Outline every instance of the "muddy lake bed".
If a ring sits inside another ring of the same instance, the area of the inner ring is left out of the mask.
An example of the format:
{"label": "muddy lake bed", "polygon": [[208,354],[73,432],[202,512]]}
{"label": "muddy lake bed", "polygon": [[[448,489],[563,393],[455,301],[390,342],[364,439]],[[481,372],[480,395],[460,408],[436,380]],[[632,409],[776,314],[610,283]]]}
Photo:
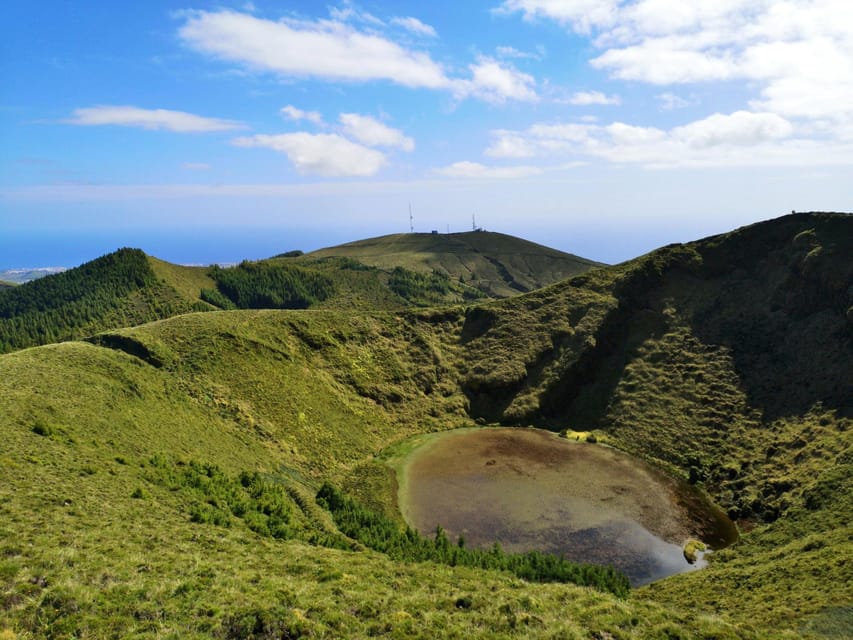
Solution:
{"label": "muddy lake bed", "polygon": [[701,540],[712,550],[725,547],[737,538],[736,529],[729,519],[694,488],[629,455],[609,447],[570,440],[537,428],[491,428],[463,429],[422,436],[398,464],[398,504],[405,521],[425,535],[432,535],[439,524],[454,541],[463,535],[468,546],[488,547],[497,542],[508,552],[538,551],[556,554],[577,562],[611,565],[625,572],[634,587],[703,566],[704,559],[691,564],[684,558],[683,545],[690,538]]}

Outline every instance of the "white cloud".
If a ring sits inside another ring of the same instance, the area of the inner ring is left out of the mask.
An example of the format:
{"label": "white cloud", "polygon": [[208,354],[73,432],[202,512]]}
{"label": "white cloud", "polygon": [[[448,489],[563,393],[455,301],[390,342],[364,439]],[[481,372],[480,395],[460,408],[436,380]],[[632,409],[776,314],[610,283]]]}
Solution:
{"label": "white cloud", "polygon": [[[257,71],[274,73],[286,78],[316,78],[321,80],[358,82],[389,81],[405,87],[452,91],[456,98],[475,97],[495,104],[513,100],[529,102],[538,100],[533,77],[490,58],[482,57],[469,66],[470,78],[452,78],[427,53],[407,48],[372,30],[360,31],[348,23],[355,20],[385,27],[383,22],[348,5],[332,10],[332,19],[314,21],[283,19],[277,22],[230,10],[210,11],[188,11],[181,14],[184,21],[178,32],[185,45],[201,53]],[[433,35],[434,28],[410,17],[392,18],[392,23],[423,35]]]}
{"label": "white cloud", "polygon": [[498,46],[496,49],[496,53],[500,58],[523,59],[541,60],[544,56],[544,50],[541,46],[537,48],[537,52],[535,53],[522,51],[510,46]]}
{"label": "white cloud", "polygon": [[193,133],[223,131],[247,128],[242,124],[234,121],[205,117],[185,112],[161,109],[144,109],[133,106],[99,105],[74,110],[70,118],[62,121],[67,124],[86,126],[96,126],[109,125],[133,127],[151,130],[164,130],[183,133]]}
{"label": "white cloud", "polygon": [[460,161],[447,166],[433,170],[436,174],[452,178],[510,179],[527,177],[542,174],[545,170],[539,167],[529,166],[491,167],[479,163],[468,161]]}
{"label": "white cloud", "polygon": [[715,114],[668,130],[616,122],[606,125],[569,123],[565,124],[539,123],[521,131],[499,130],[491,132],[495,140],[484,152],[486,156],[528,158],[558,157],[568,160],[595,156],[616,164],[633,164],[649,168],[670,167],[715,166],[843,165],[853,162],[853,137],[838,141],[813,140],[799,135],[792,123],[779,115],[767,112],[736,111],[730,114]]}
{"label": "white cloud", "polygon": [[654,39],[645,41],[638,45],[617,49],[611,49],[591,61],[592,66],[610,71],[613,77],[626,80],[637,80],[659,85],[724,80],[732,78],[736,75],[736,65],[729,55],[715,52],[705,52],[681,48],[664,39]]}
{"label": "white cloud", "polygon": [[442,68],[425,53],[408,50],[382,36],[361,32],[339,21],[295,22],[275,22],[231,11],[224,10],[215,12],[197,11],[188,13],[185,24],[179,29],[179,35],[186,45],[198,51],[257,70],[276,73],[286,77],[313,77],[338,80],[361,81],[387,80],[407,87],[446,88],[451,85]]}
{"label": "white cloud", "polygon": [[617,95],[608,96],[601,92],[597,91],[588,91],[584,92],[575,92],[568,100],[569,104],[580,105],[617,105],[621,104],[621,98]]}
{"label": "white cloud", "polygon": [[362,177],[375,175],[386,163],[386,156],[378,151],[355,143],[335,134],[312,134],[301,132],[296,133],[273,135],[256,135],[237,138],[232,141],[236,146],[247,147],[266,147],[285,154],[300,174],[312,174],[327,177],[358,176]]}
{"label": "white cloud", "polygon": [[656,96],[656,97],[660,102],[660,108],[666,111],[684,108],[690,105],[689,101],[671,92],[665,92]]}
{"label": "white cloud", "polygon": [[281,108],[280,113],[285,117],[291,120],[297,121],[306,120],[317,125],[323,125],[323,120],[322,115],[316,111],[303,111],[291,105],[286,105],[285,107]]}
{"label": "white cloud", "polygon": [[181,168],[185,170],[198,171],[205,171],[210,169],[211,167],[208,163],[194,162],[186,162],[181,164]]}
{"label": "white cloud", "polygon": [[335,20],[343,22],[359,22],[377,27],[381,27],[385,25],[383,21],[370,13],[360,10],[351,2],[347,1],[340,7],[332,7],[329,9],[331,17]]}
{"label": "white cloud", "polygon": [[[813,143],[817,145],[848,139],[853,128],[853,11],[849,0],[715,0],[711,2],[675,0],[504,0],[499,11],[504,14],[521,14],[526,20],[547,19],[593,37],[593,43],[601,52],[589,62],[614,78],[665,86],[693,83],[736,83],[753,95],[744,104],[751,112],[774,113],[791,122],[797,132],[814,132]],[[673,92],[659,93],[663,110],[686,106]]]}
{"label": "white cloud", "polygon": [[396,17],[391,19],[391,23],[399,26],[415,34],[430,37],[437,37],[437,32],[433,27],[413,17]]}
{"label": "white cloud", "polygon": [[343,113],[338,117],[346,134],[364,144],[371,146],[396,147],[408,152],[414,150],[415,144],[413,139],[404,135],[402,131],[390,127],[369,116],[365,116],[353,113]]}
{"label": "white cloud", "polygon": [[673,139],[683,142],[692,148],[705,148],[723,145],[752,146],[791,137],[794,128],[788,121],[775,114],[769,113],[752,113],[744,111],[738,111],[728,115],[716,113],[706,118],[672,130],[671,135]]}
{"label": "white cloud", "polygon": [[501,6],[498,12],[507,13],[520,12],[524,14],[525,19],[532,20],[539,18],[546,18],[555,20],[560,23],[570,25],[580,33],[589,33],[592,28],[610,24],[615,20],[617,13],[618,0],[505,0]]}
{"label": "white cloud", "polygon": [[491,133],[496,139],[494,143],[484,151],[484,155],[491,157],[502,158],[529,158],[537,155],[537,151],[536,146],[523,136],[514,134],[513,132],[499,130]]}
{"label": "white cloud", "polygon": [[468,65],[472,75],[471,80],[457,81],[455,85],[457,96],[464,97],[472,95],[491,103],[500,104],[510,100],[514,100],[526,102],[538,102],[539,97],[535,89],[535,80],[532,76],[519,71],[513,67],[505,65],[500,62],[488,57],[480,57],[475,64]]}

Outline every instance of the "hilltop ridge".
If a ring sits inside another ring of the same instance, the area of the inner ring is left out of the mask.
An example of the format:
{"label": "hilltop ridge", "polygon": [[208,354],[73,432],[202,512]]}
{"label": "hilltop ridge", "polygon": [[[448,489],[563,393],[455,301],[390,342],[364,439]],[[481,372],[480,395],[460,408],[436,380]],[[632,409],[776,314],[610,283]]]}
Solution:
{"label": "hilltop ridge", "polygon": [[[464,303],[485,299],[507,297],[593,267],[595,263],[510,236],[485,232],[442,236],[423,234],[394,236],[351,243],[347,251],[355,254],[370,246],[365,262],[330,249],[300,257],[281,257],[241,263],[227,268],[176,265],[145,254],[142,250],[124,248],[68,270],[14,287],[0,287],[0,352],[86,336],[101,330],[131,326],[190,312],[243,308],[303,308],[394,309]],[[380,261],[382,247],[390,251]]]}
{"label": "hilltop ridge", "polygon": [[341,257],[353,258],[365,264],[385,269],[400,266],[417,271],[437,271],[476,287],[490,297],[508,297],[537,289],[603,264],[505,234],[487,231],[471,231],[451,234],[429,233],[394,234],[362,240],[322,249],[306,254],[306,258]]}

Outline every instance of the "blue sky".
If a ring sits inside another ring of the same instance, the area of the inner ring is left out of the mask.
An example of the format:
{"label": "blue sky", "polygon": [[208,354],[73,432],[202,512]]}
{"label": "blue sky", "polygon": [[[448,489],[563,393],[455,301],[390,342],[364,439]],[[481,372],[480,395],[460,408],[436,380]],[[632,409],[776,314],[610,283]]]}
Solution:
{"label": "blue sky", "polygon": [[624,260],[669,242],[690,240],[793,210],[853,210],[853,7],[848,0],[503,0],[476,2],[156,2],[5,2],[0,10],[0,267],[73,265],[127,244],[176,262],[232,261],[408,230],[410,202],[417,231],[470,229],[472,213],[480,225],[610,263]]}

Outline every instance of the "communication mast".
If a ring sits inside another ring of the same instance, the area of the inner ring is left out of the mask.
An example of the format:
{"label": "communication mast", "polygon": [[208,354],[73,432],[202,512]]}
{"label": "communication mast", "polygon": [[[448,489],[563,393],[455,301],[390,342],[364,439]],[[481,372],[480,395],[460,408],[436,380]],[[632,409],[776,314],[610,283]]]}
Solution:
{"label": "communication mast", "polygon": [[409,210],[410,228],[410,232],[414,234],[413,220],[412,207],[410,202],[409,204]]}
{"label": "communication mast", "polygon": [[475,214],[472,213],[472,231],[476,231],[477,229],[475,219]]}

